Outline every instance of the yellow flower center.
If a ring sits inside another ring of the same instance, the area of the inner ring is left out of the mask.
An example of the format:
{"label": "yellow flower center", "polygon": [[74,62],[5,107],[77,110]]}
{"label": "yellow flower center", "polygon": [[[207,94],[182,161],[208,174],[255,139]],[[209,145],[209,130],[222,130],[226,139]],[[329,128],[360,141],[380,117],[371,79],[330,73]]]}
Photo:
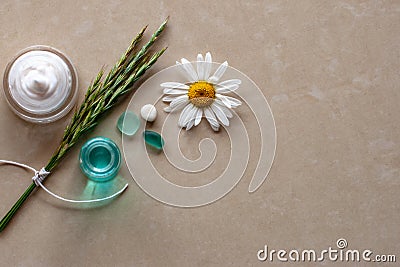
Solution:
{"label": "yellow flower center", "polygon": [[190,102],[194,105],[201,108],[204,107],[210,106],[213,102],[216,97],[215,96],[216,93],[213,85],[207,82],[203,81],[199,81],[193,83],[189,86],[188,95]]}

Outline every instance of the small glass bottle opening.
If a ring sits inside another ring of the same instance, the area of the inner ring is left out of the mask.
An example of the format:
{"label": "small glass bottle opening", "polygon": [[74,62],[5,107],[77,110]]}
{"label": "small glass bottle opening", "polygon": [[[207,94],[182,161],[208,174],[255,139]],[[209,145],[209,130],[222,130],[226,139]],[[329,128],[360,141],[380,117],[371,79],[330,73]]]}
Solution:
{"label": "small glass bottle opening", "polygon": [[80,163],[80,167],[83,173],[90,179],[97,182],[103,182],[108,181],[114,178],[117,174],[119,170],[121,163],[121,155],[120,151],[118,147],[113,141],[108,138],[104,137],[96,137],[87,141],[82,147],[80,153],[79,159]]}
{"label": "small glass bottle opening", "polygon": [[76,100],[78,85],[78,81],[76,71],[70,60],[61,52],[49,46],[31,46],[19,52],[6,67],[3,79],[3,86],[6,99],[12,110],[20,117],[28,121],[38,123],[48,123],[59,119],[67,114],[75,104]]}

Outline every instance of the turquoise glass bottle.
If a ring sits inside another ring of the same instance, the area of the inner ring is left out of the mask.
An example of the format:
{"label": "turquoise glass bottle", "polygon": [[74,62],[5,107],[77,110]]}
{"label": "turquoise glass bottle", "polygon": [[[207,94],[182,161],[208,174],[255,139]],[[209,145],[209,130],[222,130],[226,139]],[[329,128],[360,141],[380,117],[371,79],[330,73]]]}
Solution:
{"label": "turquoise glass bottle", "polygon": [[120,151],[118,147],[111,139],[104,137],[96,137],[87,141],[82,147],[80,151],[79,162],[80,160],[80,167],[83,173],[91,180],[98,182],[103,182],[108,181],[114,178],[117,174],[119,170],[121,163],[121,155]]}

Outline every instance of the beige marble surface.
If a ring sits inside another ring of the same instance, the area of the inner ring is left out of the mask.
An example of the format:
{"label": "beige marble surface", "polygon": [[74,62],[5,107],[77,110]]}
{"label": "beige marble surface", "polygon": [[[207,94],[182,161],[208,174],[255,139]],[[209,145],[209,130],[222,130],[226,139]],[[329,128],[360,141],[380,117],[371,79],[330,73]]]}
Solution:
{"label": "beige marble surface", "polygon": [[[122,166],[121,173],[131,181],[128,191],[109,205],[93,209],[83,209],[57,201],[42,191],[35,191],[0,237],[0,257],[2,266],[264,266],[272,263],[257,261],[257,251],[267,245],[272,249],[314,249],[318,251],[336,246],[336,239],[345,238],[350,249],[370,249],[376,254],[395,254],[400,262],[400,179],[399,79],[400,51],[400,1],[149,1],[2,1],[0,8],[0,72],[18,50],[34,44],[51,45],[67,53],[77,67],[80,83],[80,100],[91,80],[102,65],[112,65],[142,26],[148,24],[151,32],[167,15],[171,16],[168,28],[160,43],[169,47],[167,52],[147,76],[173,64],[180,57],[194,58],[198,52],[212,51],[216,62],[228,60],[230,65],[247,74],[262,90],[274,113],[278,136],[278,141],[275,161],[267,180],[255,194],[248,194],[247,189],[255,167],[256,153],[250,156],[251,162],[242,180],[232,192],[214,204],[199,208],[184,209],[167,206],[146,195],[132,180],[126,167]],[[48,160],[63,132],[66,120],[43,127],[32,125],[17,118],[8,107],[2,93],[0,99],[0,157],[28,163],[38,169]],[[45,185],[67,196],[73,196],[82,190],[85,179],[80,172],[75,148]],[[30,173],[7,166],[0,166],[0,213],[4,215],[30,182]],[[115,121],[127,105],[126,100],[89,136],[104,135],[121,144],[121,137],[115,129]],[[353,266],[357,264],[325,261],[320,265]],[[249,117],[249,132],[257,130]],[[302,262],[295,266],[313,266],[317,264]],[[360,262],[357,266],[375,266],[371,263]],[[252,145],[257,147],[257,138]]]}

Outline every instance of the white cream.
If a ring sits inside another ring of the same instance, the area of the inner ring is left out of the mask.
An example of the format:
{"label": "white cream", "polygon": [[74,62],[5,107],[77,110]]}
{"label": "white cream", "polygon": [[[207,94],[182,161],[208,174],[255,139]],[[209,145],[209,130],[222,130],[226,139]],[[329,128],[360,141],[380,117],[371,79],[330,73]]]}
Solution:
{"label": "white cream", "polygon": [[22,109],[33,114],[47,114],[55,111],[64,105],[71,93],[72,75],[70,69],[63,59],[51,52],[47,51],[30,51],[21,55],[12,65],[8,74],[8,81],[10,93],[16,104]]}

